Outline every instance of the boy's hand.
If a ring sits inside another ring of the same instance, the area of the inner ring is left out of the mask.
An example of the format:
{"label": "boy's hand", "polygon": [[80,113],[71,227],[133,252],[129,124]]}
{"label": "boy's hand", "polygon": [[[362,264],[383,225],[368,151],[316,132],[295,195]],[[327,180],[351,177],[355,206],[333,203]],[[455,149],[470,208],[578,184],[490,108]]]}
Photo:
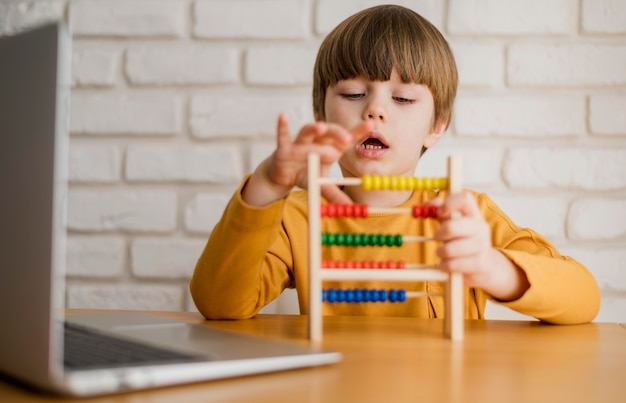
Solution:
{"label": "boy's hand", "polygon": [[525,274],[504,255],[492,246],[491,233],[490,227],[484,218],[474,197],[469,192],[461,192],[456,194],[451,194],[444,200],[433,201],[438,207],[438,217],[441,222],[433,237],[443,243],[437,248],[437,254],[441,259],[440,269],[453,272],[463,273],[465,286],[481,288],[497,299],[507,301],[519,298],[530,287]]}
{"label": "boy's hand", "polygon": [[[306,125],[301,129],[293,141],[290,136],[287,115],[283,113],[278,117],[277,136],[277,147],[273,154],[259,166],[244,189],[242,196],[247,203],[259,206],[265,205],[286,196],[293,187],[307,188],[307,155],[313,151],[320,155],[321,170],[320,175],[327,176],[333,163],[361,137],[371,130],[371,123],[365,122],[350,130],[334,124],[325,122],[318,122]],[[322,195],[333,203],[351,203],[350,198],[336,186],[332,185],[322,186]]]}

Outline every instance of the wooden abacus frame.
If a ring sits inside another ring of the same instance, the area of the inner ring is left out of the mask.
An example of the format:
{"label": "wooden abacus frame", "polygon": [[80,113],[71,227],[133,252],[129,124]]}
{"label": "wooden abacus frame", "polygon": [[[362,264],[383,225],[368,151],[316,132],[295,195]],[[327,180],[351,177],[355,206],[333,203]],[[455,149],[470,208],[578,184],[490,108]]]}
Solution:
{"label": "wooden abacus frame", "polygon": [[[334,184],[346,186],[353,186],[362,184],[362,178],[348,178],[340,179],[320,177],[320,160],[318,154],[312,153],[308,157],[308,192],[309,250],[309,301],[308,336],[311,341],[318,342],[322,341],[322,285],[325,280],[362,281],[384,280],[393,281],[438,281],[446,283],[444,296],[445,306],[444,335],[453,340],[462,340],[464,332],[463,291],[463,279],[461,273],[449,273],[433,268],[413,270],[355,269],[322,269],[321,226],[321,184]],[[449,193],[456,193],[461,191],[461,162],[459,157],[449,156],[448,161],[448,172],[447,181]]]}

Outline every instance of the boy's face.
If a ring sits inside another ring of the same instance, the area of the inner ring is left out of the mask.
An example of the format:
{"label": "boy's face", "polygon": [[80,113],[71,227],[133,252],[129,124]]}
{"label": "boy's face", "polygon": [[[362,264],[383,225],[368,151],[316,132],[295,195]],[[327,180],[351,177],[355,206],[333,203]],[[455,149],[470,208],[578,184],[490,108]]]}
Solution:
{"label": "boy's face", "polygon": [[422,85],[411,83],[403,83],[394,69],[389,81],[370,81],[360,78],[341,81],[327,89],[325,101],[326,120],[351,128],[366,120],[373,120],[373,131],[363,138],[358,140],[354,147],[346,152],[339,161],[344,176],[349,177],[361,176],[365,174],[374,175],[413,176],[423,146],[430,147],[437,142],[444,128],[443,124],[433,125],[434,103],[430,90]]}

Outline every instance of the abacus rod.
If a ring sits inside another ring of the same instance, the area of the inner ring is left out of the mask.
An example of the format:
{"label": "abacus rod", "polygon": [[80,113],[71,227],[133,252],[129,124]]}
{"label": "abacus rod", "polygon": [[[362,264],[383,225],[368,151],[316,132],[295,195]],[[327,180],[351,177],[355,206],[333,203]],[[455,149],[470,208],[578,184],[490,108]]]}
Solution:
{"label": "abacus rod", "polygon": [[412,209],[410,208],[394,208],[374,207],[369,207],[368,210],[368,216],[371,216],[373,214],[394,214],[398,215],[405,214],[412,214]]}
{"label": "abacus rod", "polygon": [[331,184],[349,186],[357,186],[362,184],[362,178],[355,178],[351,177],[347,178],[340,178],[322,177],[318,178],[318,183],[321,185],[327,184]]}
{"label": "abacus rod", "polygon": [[357,269],[370,270],[387,270],[385,271],[394,270],[418,270],[433,269],[437,269],[438,266],[435,264],[426,264],[408,263],[401,267],[370,267],[358,266],[359,261],[351,266],[353,267],[344,266],[330,267],[321,267],[325,270],[331,269],[350,270]]}
{"label": "abacus rod", "polygon": [[372,281],[376,280],[391,281],[448,281],[449,274],[435,269],[411,270],[373,269],[322,269],[320,273],[322,280],[333,281]]}

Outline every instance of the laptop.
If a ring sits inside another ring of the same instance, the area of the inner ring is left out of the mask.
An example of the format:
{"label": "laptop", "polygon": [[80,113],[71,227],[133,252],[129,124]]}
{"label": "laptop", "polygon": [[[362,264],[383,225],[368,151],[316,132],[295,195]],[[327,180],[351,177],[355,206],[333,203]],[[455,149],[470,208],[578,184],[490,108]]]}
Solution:
{"label": "laptop", "polygon": [[[184,323],[155,315],[132,312],[114,312],[64,315],[65,212],[68,164],[71,40],[64,23],[50,23],[10,37],[0,38],[0,260],[0,373],[4,376],[46,391],[75,396],[89,396],[335,363],[341,359],[341,354],[312,346],[273,340],[226,331],[202,325]],[[114,349],[99,354],[97,347],[112,344]]]}

